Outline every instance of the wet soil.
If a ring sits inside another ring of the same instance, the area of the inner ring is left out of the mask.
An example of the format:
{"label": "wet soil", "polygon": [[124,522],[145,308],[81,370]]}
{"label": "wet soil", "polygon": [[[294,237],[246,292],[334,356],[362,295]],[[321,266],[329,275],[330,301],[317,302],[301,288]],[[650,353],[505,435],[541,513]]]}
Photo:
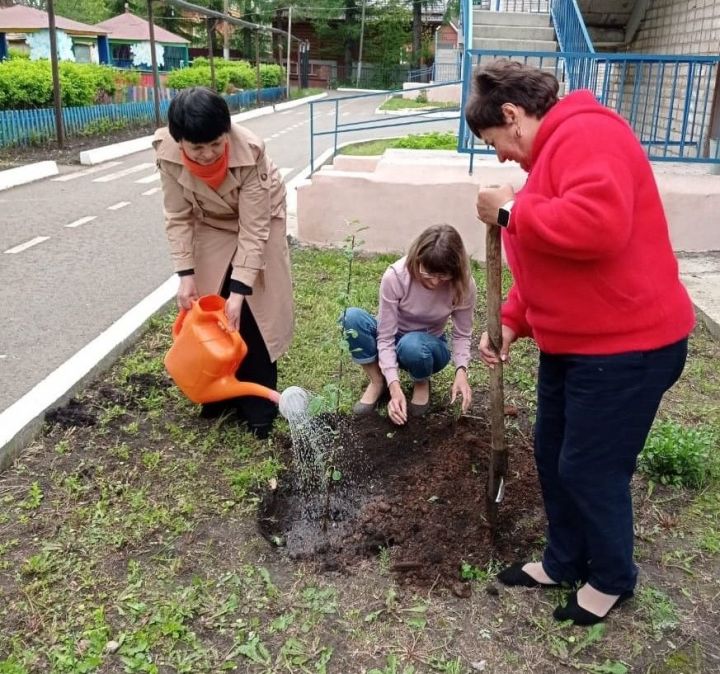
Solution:
{"label": "wet soil", "polygon": [[337,439],[331,465],[341,472],[339,481],[330,481],[329,496],[320,484],[309,488],[300,481],[289,448],[285,464],[292,467],[278,480],[277,487],[264,495],[259,514],[259,529],[265,538],[292,559],[316,562],[322,569],[350,571],[357,562],[382,555],[398,580],[419,587],[447,587],[461,597],[471,590],[461,582],[461,567],[466,563],[483,570],[493,561],[509,561],[533,548],[542,534],[544,520],[532,450],[524,434],[508,433],[509,466],[504,500],[500,505],[500,525],[493,536],[486,519],[486,489],[489,454],[489,425],[481,410],[471,418],[454,419],[439,413],[398,428],[381,416],[356,418],[330,417],[322,420]]}

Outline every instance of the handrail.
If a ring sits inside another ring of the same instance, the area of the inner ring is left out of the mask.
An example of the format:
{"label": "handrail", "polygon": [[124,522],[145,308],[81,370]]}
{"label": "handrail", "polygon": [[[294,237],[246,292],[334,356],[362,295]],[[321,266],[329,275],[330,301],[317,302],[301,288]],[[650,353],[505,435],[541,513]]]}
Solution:
{"label": "handrail", "polygon": [[561,52],[574,52],[595,53],[594,48],[576,0],[551,0],[550,11]]}
{"label": "handrail", "polygon": [[[468,75],[463,80],[462,105],[464,109],[470,89],[472,67],[502,56],[555,73],[565,94],[577,88],[588,88],[602,104],[615,111],[627,120],[652,161],[720,164],[720,139],[713,135],[711,125],[714,85],[720,75],[720,57],[709,55],[670,55],[570,52],[521,52],[505,50],[466,50],[464,70]],[[493,150],[477,140],[461,117],[458,150],[472,156],[476,154],[493,154]]]}

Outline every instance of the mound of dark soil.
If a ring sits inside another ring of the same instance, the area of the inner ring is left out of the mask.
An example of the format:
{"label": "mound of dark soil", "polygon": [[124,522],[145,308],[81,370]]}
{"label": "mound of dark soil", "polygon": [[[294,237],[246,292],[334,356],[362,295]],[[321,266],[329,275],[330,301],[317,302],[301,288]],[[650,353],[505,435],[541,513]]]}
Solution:
{"label": "mound of dark soil", "polygon": [[[509,464],[504,500],[500,506],[500,525],[494,541],[485,518],[485,506],[490,430],[484,416],[456,420],[437,413],[399,429],[380,416],[358,418],[336,417],[323,420],[336,439],[332,464],[343,476],[327,490],[299,483],[297,466],[280,478],[277,488],[265,494],[259,515],[259,528],[271,543],[285,548],[290,558],[318,562],[323,569],[348,569],[361,560],[378,556],[383,548],[389,552],[389,567],[400,579],[417,586],[441,585],[462,594],[458,583],[463,562],[483,569],[492,560],[513,560],[520,549],[525,555],[542,533],[543,513],[531,446],[521,434],[508,434]],[[293,466],[293,457],[287,456],[287,465]]]}

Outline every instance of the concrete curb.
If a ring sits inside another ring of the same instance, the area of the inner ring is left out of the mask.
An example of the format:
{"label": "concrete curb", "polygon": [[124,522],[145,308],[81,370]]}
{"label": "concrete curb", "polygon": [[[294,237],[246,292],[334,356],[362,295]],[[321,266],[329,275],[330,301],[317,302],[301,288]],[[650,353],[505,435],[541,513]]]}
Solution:
{"label": "concrete curb", "polygon": [[8,466],[41,429],[47,412],[63,404],[85,384],[110,367],[116,360],[145,330],[147,320],[172,301],[177,290],[178,278],[174,275],[126,313],[102,333],[65,362],[21,398],[0,414],[0,471]]}
{"label": "concrete curb", "polygon": [[59,174],[59,170],[56,161],[43,161],[0,171],[0,191],[24,184]]}
{"label": "concrete curb", "polygon": [[368,93],[386,93],[390,94],[392,90],[393,92],[398,90],[376,89],[360,89],[349,87],[343,87],[341,88],[337,88],[336,91],[343,92]]}
{"label": "concrete curb", "polygon": [[[149,135],[143,137],[81,152],[80,157],[80,163],[84,165],[95,165],[113,159],[146,150],[151,149],[154,135]],[[323,93],[275,105],[261,107],[231,116],[233,123],[251,119],[284,110],[290,109],[327,96],[327,93]]]}

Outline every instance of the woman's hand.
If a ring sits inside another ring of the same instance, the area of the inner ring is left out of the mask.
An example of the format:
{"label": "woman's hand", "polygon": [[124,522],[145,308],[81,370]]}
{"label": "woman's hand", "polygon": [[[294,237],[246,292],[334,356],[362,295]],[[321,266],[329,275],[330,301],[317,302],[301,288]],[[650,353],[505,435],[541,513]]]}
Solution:
{"label": "woman's hand", "polygon": [[502,344],[499,355],[494,351],[490,343],[488,332],[483,332],[480,340],[479,351],[481,360],[492,369],[500,361],[505,362],[509,360],[509,352],[511,344],[516,340],[517,336],[514,330],[503,324],[502,327]]}
{"label": "woman's hand", "polygon": [[192,307],[192,302],[198,300],[198,294],[193,274],[189,275],[181,276],[179,288],[177,294],[177,304],[180,309],[190,310]]}
{"label": "woman's hand", "polygon": [[228,328],[232,331],[239,331],[240,323],[240,315],[244,298],[243,295],[236,293],[231,293],[225,304],[225,313],[228,324]]}
{"label": "woman's hand", "polygon": [[507,184],[499,186],[479,188],[476,203],[477,214],[479,219],[486,224],[497,225],[498,212],[500,208],[508,202],[514,199],[514,191],[512,185]]}
{"label": "woman's hand", "polygon": [[463,367],[461,367],[456,370],[455,378],[451,390],[451,403],[454,403],[459,393],[462,399],[462,412],[465,413],[469,410],[472,399],[472,392],[468,381],[467,370]]}
{"label": "woman's hand", "polygon": [[400,425],[404,425],[407,421],[407,402],[399,381],[396,380],[391,383],[389,387],[391,398],[388,407],[388,414],[393,423]]}

